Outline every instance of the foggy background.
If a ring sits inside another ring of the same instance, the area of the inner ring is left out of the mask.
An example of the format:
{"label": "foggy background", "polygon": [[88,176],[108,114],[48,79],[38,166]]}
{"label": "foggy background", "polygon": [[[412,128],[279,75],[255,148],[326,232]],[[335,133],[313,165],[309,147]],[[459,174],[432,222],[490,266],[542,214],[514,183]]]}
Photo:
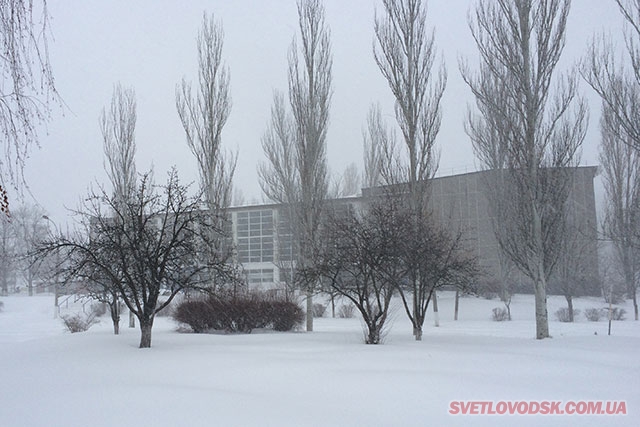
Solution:
{"label": "foggy background", "polygon": [[[52,119],[40,136],[42,149],[32,151],[25,173],[31,195],[25,193],[27,203],[33,197],[49,212],[52,219],[61,225],[68,221],[67,208],[74,208],[86,194],[88,186],[107,182],[103,167],[103,143],[99,125],[100,112],[110,103],[114,84],[118,82],[135,89],[137,100],[136,144],[138,173],[154,167],[156,181],[163,182],[170,167],[176,165],[183,183],[196,182],[198,178],[195,159],[188,148],[175,106],[175,88],[183,77],[195,83],[197,79],[196,35],[201,26],[204,12],[214,13],[217,20],[222,22],[225,34],[223,57],[230,70],[232,109],[223,133],[223,146],[239,153],[233,187],[240,189],[247,203],[261,202],[263,198],[256,171],[258,163],[264,161],[260,140],[268,122],[274,89],[287,91],[287,57],[292,39],[297,30],[297,13],[295,0],[243,1],[91,1],[70,0],[50,3],[52,41],[50,53],[57,88],[67,106],[55,111]],[[392,95],[372,56],[374,13],[380,6],[375,0],[325,0],[326,20],[331,29],[333,61],[333,95],[330,113],[327,154],[332,176],[338,175],[353,161],[362,169],[362,130],[370,104],[379,102],[386,120],[395,126]],[[428,5],[428,22],[435,31],[436,44],[448,70],[448,82],[443,101],[443,122],[437,141],[441,152],[439,175],[476,170],[471,143],[462,126],[472,95],[462,80],[458,68],[458,57],[467,58],[472,69],[477,65],[476,49],[467,24],[468,9],[476,3],[471,0],[429,0]],[[605,32],[623,50],[622,18],[614,2],[607,0],[574,0],[568,25],[566,46],[561,63],[561,70],[567,70],[581,58],[594,34]],[[590,106],[590,128],[583,146],[582,165],[598,164],[600,100],[583,81],[582,87]]]}

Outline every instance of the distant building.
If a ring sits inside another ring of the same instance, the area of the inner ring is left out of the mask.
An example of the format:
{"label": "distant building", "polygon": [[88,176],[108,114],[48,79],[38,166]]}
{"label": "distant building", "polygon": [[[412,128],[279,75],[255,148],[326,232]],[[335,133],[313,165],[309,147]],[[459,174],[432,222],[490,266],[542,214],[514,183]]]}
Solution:
{"label": "distant building", "polygon": [[[291,279],[291,268],[295,263],[295,253],[288,212],[285,206],[274,204],[265,204],[230,208],[233,238],[237,252],[237,261],[243,265],[249,288],[282,289]],[[467,245],[476,255],[479,263],[490,275],[484,280],[496,279],[501,275],[500,251],[493,230],[493,225],[489,210],[485,179],[489,171],[480,171],[434,178],[431,184],[431,203],[434,214],[447,226],[462,231]],[[595,197],[593,181],[597,171],[597,167],[580,167],[575,170],[574,182],[569,201],[569,209],[589,247],[584,250],[583,268],[595,279],[598,275]],[[363,189],[363,196],[342,198],[329,201],[335,205],[354,209],[364,205],[378,192],[374,189]],[[515,283],[518,292],[531,292],[531,287],[517,269],[511,268],[507,277]],[[597,283],[587,285],[587,293],[593,294],[598,292]]]}

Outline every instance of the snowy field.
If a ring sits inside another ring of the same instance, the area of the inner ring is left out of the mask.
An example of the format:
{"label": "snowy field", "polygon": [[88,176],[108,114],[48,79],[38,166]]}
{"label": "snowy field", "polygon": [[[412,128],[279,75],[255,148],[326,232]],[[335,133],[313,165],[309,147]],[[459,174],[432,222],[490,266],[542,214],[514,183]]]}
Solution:
{"label": "snowy field", "polygon": [[[423,342],[414,342],[406,315],[397,308],[384,346],[364,346],[359,319],[316,319],[314,333],[256,333],[249,335],[200,335],[176,332],[177,326],[170,318],[157,318],[150,349],[138,350],[139,330],[129,329],[123,319],[120,337],[112,335],[110,321],[106,316],[86,333],[66,333],[60,320],[53,320],[53,296],[3,297],[4,307],[0,314],[0,426],[380,426],[519,425],[640,426],[640,323],[632,321],[631,306],[626,303],[627,321],[614,322],[612,336],[607,336],[607,321],[587,322],[582,312],[574,325],[555,321],[555,309],[564,306],[564,299],[552,296],[549,301],[552,340],[534,340],[533,297],[516,295],[512,304],[513,322],[491,322],[491,309],[502,303],[475,298],[461,298],[459,321],[453,322],[453,294],[443,293],[440,298],[441,327],[435,328],[431,319],[426,321]],[[627,416],[449,415],[450,401],[503,401],[534,400],[573,401],[626,401]],[[577,299],[575,308],[604,307],[603,299]]]}

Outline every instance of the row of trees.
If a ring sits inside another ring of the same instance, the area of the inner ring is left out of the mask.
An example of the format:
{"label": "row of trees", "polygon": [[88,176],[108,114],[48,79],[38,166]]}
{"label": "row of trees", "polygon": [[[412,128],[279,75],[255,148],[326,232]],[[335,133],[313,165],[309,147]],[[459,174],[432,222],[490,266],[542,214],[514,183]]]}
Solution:
{"label": "row of trees", "polygon": [[626,289],[627,295],[633,299],[635,320],[639,319],[637,295],[640,278],[640,99],[640,2],[628,0],[615,0],[625,22],[624,31],[626,53],[621,57],[617,56],[618,49],[604,36],[595,38],[590,47],[581,69],[582,76],[600,96],[602,100],[600,163],[601,162],[607,202],[603,227],[604,235],[613,243],[615,260]]}
{"label": "row of trees", "polygon": [[[549,337],[546,303],[547,281],[556,264],[566,235],[566,204],[571,183],[572,168],[578,164],[578,150],[584,137],[586,125],[586,106],[577,93],[576,73],[554,80],[564,43],[570,1],[518,1],[502,0],[495,2],[480,1],[471,19],[470,26],[480,54],[479,72],[473,72],[464,61],[459,68],[476,98],[477,112],[470,112],[467,128],[479,158],[487,168],[498,170],[494,182],[485,183],[493,189],[490,206],[501,251],[534,283],[536,298],[536,337]],[[429,183],[437,170],[438,158],[435,142],[441,121],[441,101],[446,85],[446,71],[443,64],[435,66],[437,54],[433,32],[428,31],[426,6],[421,0],[383,0],[383,12],[375,18],[374,58],[395,99],[395,115],[403,144],[396,144],[395,134],[389,131],[374,107],[370,114],[366,145],[365,164],[369,175],[364,182],[399,190],[405,200],[412,235],[428,238],[432,233],[423,226],[433,221],[430,203]],[[261,169],[262,186],[268,196],[296,209],[299,268],[308,268],[310,248],[319,247],[315,233],[326,193],[326,176],[324,138],[328,105],[328,85],[331,75],[329,60],[316,60],[315,46],[320,46],[321,58],[330,58],[328,37],[323,10],[318,1],[299,2],[299,21],[304,49],[306,85],[300,85],[295,42],[290,57],[289,103],[294,114],[288,118],[282,96],[275,96],[272,122],[262,142],[269,162]],[[420,265],[433,249],[420,247],[426,242],[416,242],[414,259],[406,264],[403,279],[412,301],[403,298],[416,338],[420,340],[425,312],[435,287]],[[316,82],[323,82],[323,97],[315,94]],[[303,115],[299,113],[301,100],[306,102]],[[445,245],[456,247],[453,235]],[[324,101],[320,110],[312,103],[319,100]],[[309,136],[322,136],[309,145]],[[300,87],[311,90],[300,97]],[[322,124],[321,128],[306,128],[310,124]],[[305,41],[323,40],[316,45]],[[306,289],[314,286],[305,279]]]}
{"label": "row of trees", "polygon": [[[504,266],[514,266],[534,284],[537,339],[549,337],[546,294],[553,272],[563,282],[559,285],[571,309],[572,297],[583,282],[591,279],[580,274],[579,257],[585,250],[585,236],[568,212],[574,172],[580,161],[580,149],[586,134],[588,113],[585,100],[578,91],[580,73],[604,99],[602,124],[603,138],[602,160],[611,210],[607,215],[604,232],[613,240],[630,296],[636,301],[638,277],[637,238],[637,149],[640,145],[637,117],[640,9],[636,2],[616,1],[628,24],[625,40],[633,71],[619,67],[606,41],[594,42],[582,66],[563,74],[558,68],[565,42],[571,0],[480,1],[470,15],[470,28],[479,51],[479,67],[471,67],[463,58],[459,70],[475,97],[475,108],[470,108],[465,127],[482,166],[493,171],[485,183],[496,238]],[[447,81],[444,65],[436,66],[436,51],[433,34],[426,29],[426,4],[419,0],[383,0],[383,12],[375,18],[374,58],[396,101],[395,113],[403,144],[398,145],[375,106],[370,112],[365,139],[365,185],[391,188],[402,184],[402,192],[414,222],[414,232],[430,217],[429,182],[437,169],[438,155],[434,145],[441,119],[440,102]],[[318,245],[317,222],[326,196],[326,175],[324,138],[316,138],[309,146],[309,135],[325,135],[331,73],[329,60],[317,61],[315,45],[304,42],[306,96],[300,97],[298,58],[295,41],[290,54],[289,103],[294,116],[289,118],[284,97],[276,93],[270,125],[262,142],[268,161],[259,171],[266,196],[291,207],[294,212],[300,268],[318,267],[322,254],[309,255]],[[322,40],[320,58],[330,58],[330,44],[322,7],[318,2],[299,2],[299,25],[303,40]],[[419,338],[425,308],[417,301],[432,285],[420,275],[417,261],[414,269],[405,276],[414,298],[408,313],[414,324],[414,334]],[[312,291],[313,279],[302,278],[301,286]],[[307,101],[305,115],[300,114],[300,100]],[[312,91],[322,81],[322,97]],[[322,128],[306,129],[309,123],[320,123]],[[311,102],[323,100],[320,111]],[[306,183],[315,182],[314,192]]]}
{"label": "row of trees", "polygon": [[[335,290],[366,287],[366,299],[348,291],[373,321],[371,341],[378,339],[389,288],[400,292],[417,339],[421,338],[425,313],[436,289],[443,283],[461,283],[473,262],[461,255],[465,246],[459,234],[441,233],[442,220],[431,211],[429,182],[436,172],[439,158],[435,143],[441,120],[441,101],[446,85],[446,68],[438,62],[433,32],[428,31],[426,4],[419,0],[383,0],[383,12],[375,18],[374,58],[395,99],[395,118],[401,134],[400,143],[373,106],[365,133],[365,184],[382,186],[381,201],[340,221],[327,219],[328,176],[326,143],[332,87],[332,62],[330,33],[320,0],[298,1],[299,39],[295,37],[289,50],[288,96],[275,92],[271,123],[261,141],[268,161],[258,170],[265,195],[288,207],[295,239],[297,286],[307,294],[307,330],[313,330],[312,295],[327,279]],[[470,27],[479,52],[479,67],[473,69],[462,59],[459,69],[475,97],[475,108],[470,108],[466,128],[481,164],[494,172],[488,182],[491,215],[501,254],[532,281],[535,293],[536,338],[549,337],[546,297],[548,280],[574,238],[567,212],[568,197],[587,123],[587,106],[578,92],[578,71],[562,74],[557,69],[563,50],[571,0],[480,0],[471,16]],[[200,171],[200,196],[191,199],[173,171],[164,187],[154,185],[150,173],[136,176],[134,158],[135,99],[132,93],[117,87],[111,110],[103,115],[102,126],[109,175],[114,191],[92,193],[79,215],[86,220],[84,233],[52,240],[46,251],[65,251],[66,273],[83,277],[110,291],[116,304],[119,297],[140,320],[142,332],[141,347],[149,346],[154,315],[163,307],[157,303],[160,289],[169,290],[170,299],[183,289],[199,288],[215,279],[234,280],[225,223],[236,156],[226,154],[221,146],[221,132],[230,112],[229,73],[222,60],[223,33],[219,24],[205,16],[198,40],[199,76],[196,92],[185,80],[176,89],[177,110]],[[604,99],[603,133],[615,141],[637,147],[638,45],[638,6],[618,0],[618,4],[628,22],[627,45],[634,73],[625,73],[596,41],[581,73]],[[614,217],[613,211],[607,218],[607,230],[620,247],[632,247],[629,258],[636,262],[637,227]],[[625,215],[635,220],[637,186],[629,187]],[[98,263],[96,251],[105,245],[119,245],[120,249],[103,252]],[[378,240],[389,242],[389,251],[375,252]],[[353,258],[362,249],[376,261]],[[629,275],[635,301],[636,275]],[[444,260],[450,261],[444,270],[433,269]],[[396,221],[382,229],[383,221]],[[624,243],[629,231],[634,238]],[[376,306],[366,301],[375,296]],[[621,185],[608,185],[617,191]]]}

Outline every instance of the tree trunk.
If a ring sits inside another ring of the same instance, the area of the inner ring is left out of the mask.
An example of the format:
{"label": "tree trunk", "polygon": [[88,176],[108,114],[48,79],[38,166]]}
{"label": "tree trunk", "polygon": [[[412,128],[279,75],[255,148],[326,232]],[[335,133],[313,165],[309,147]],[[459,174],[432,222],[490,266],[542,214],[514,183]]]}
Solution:
{"label": "tree trunk", "polygon": [[120,316],[118,299],[116,297],[115,301],[113,301],[109,304],[110,308],[111,318],[113,323],[114,335],[119,335],[119,328]]}
{"label": "tree trunk", "polygon": [[632,296],[634,308],[635,320],[638,321],[639,319],[638,303],[637,298],[637,293],[634,289]]}
{"label": "tree trunk", "polygon": [[438,305],[437,294],[435,290],[434,289],[432,298],[433,302],[434,320],[434,325],[435,327],[439,327],[439,316]]}
{"label": "tree trunk", "polygon": [[549,338],[548,316],[546,300],[546,288],[544,278],[538,278],[535,283],[535,303],[536,325],[536,339],[540,339]]}
{"label": "tree trunk", "polygon": [[456,290],[455,296],[454,315],[454,321],[456,321],[458,320],[459,302],[459,290]]}
{"label": "tree trunk", "polygon": [[140,321],[141,337],[140,344],[139,348],[151,348],[151,337],[153,322],[153,318],[150,319],[141,319]]}
{"label": "tree trunk", "polygon": [[310,291],[307,291],[306,310],[306,328],[307,332],[312,332],[313,330],[313,300],[312,291],[308,290]]}
{"label": "tree trunk", "polygon": [[32,280],[33,279],[29,278],[28,283],[28,296],[33,296],[33,285]]}
{"label": "tree trunk", "polygon": [[380,342],[380,329],[379,325],[368,325],[368,335],[367,337],[366,344],[379,344]]}
{"label": "tree trunk", "polygon": [[568,295],[565,295],[566,300],[568,304],[569,316],[569,321],[573,323],[574,322],[574,318],[573,305],[572,296]]}
{"label": "tree trunk", "polygon": [[129,312],[129,328],[135,328],[135,316],[131,310]]}
{"label": "tree trunk", "polygon": [[422,327],[420,326],[416,326],[414,325],[413,333],[416,341],[422,341]]}
{"label": "tree trunk", "polygon": [[505,303],[505,304],[507,311],[507,315],[508,321],[510,321],[512,320],[510,308],[510,301],[509,299],[509,303]]}
{"label": "tree trunk", "polygon": [[332,292],[331,296],[331,300],[332,314],[332,318],[335,318],[335,296]]}

